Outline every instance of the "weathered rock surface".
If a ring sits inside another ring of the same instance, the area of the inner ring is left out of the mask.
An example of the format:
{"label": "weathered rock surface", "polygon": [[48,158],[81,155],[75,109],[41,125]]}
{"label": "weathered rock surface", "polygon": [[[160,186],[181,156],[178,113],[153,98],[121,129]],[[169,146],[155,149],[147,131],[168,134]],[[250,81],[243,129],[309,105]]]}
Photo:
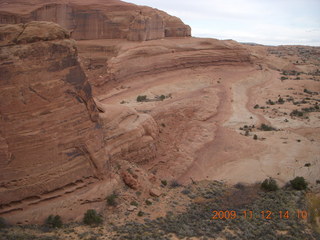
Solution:
{"label": "weathered rock surface", "polygon": [[59,190],[71,188],[77,185],[84,185],[88,179],[102,179],[106,170],[104,166],[107,161],[104,146],[103,134],[98,119],[98,111],[91,94],[91,88],[77,60],[77,51],[73,40],[69,40],[67,32],[55,23],[32,22],[27,24],[0,26],[0,33],[0,136],[0,213],[11,212],[24,209],[16,206],[25,201],[36,200],[40,202],[46,200],[41,196],[50,194],[50,199],[60,196]]}
{"label": "weathered rock surface", "polygon": [[191,36],[191,31],[190,27],[184,24],[179,18],[173,17],[164,12],[155,9],[135,5],[116,0],[109,1],[95,0],[86,1],[72,0],[67,3],[61,0],[49,1],[44,2],[39,0],[34,0],[23,3],[20,1],[14,0],[1,5],[0,20],[0,24],[25,23],[33,20],[40,21],[50,21],[55,22],[72,32],[72,37],[76,39],[120,39],[120,38],[137,41],[141,41],[155,39],[159,39],[165,37],[184,37]]}
{"label": "weathered rock surface", "polygon": [[[84,64],[88,70],[89,80],[93,87],[95,95],[105,94],[113,88],[112,82],[120,83],[132,78],[137,78],[152,74],[157,74],[189,68],[217,66],[247,66],[252,64],[253,60],[248,50],[240,44],[234,41],[223,41],[212,39],[189,38],[185,39],[167,39],[148,41],[143,44],[125,41],[119,42],[112,42],[108,40],[90,41],[78,41],[80,57],[82,55]],[[92,65],[96,62],[96,67]],[[90,54],[86,53],[90,50]],[[98,74],[94,75],[95,71]]]}
{"label": "weathered rock surface", "polygon": [[105,136],[104,140],[106,145],[105,149],[109,156],[111,161],[116,162],[121,159],[136,163],[143,163],[155,158],[156,154],[156,146],[155,142],[159,132],[157,124],[151,116],[147,114],[139,114],[131,108],[121,105],[108,105],[100,103],[99,102],[98,107],[104,113],[100,113],[101,122],[103,130]]}

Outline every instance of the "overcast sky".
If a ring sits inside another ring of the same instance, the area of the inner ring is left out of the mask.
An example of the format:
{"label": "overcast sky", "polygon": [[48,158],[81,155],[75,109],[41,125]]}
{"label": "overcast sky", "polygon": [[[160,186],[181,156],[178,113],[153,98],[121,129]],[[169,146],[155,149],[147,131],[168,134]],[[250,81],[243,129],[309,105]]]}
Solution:
{"label": "overcast sky", "polygon": [[163,10],[172,15],[179,17],[192,28],[192,35],[198,37],[206,37],[222,39],[233,39],[240,42],[252,42],[269,45],[294,44],[320,46],[320,0],[191,0],[124,0],[140,5],[145,5]]}

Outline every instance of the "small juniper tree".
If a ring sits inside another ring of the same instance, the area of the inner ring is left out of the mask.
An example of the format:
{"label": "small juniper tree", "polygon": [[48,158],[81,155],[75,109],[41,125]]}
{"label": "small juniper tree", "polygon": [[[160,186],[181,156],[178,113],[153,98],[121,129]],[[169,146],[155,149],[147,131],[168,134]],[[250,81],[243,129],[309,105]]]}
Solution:
{"label": "small juniper tree", "polygon": [[267,191],[275,191],[279,189],[276,181],[272,178],[267,178],[269,179],[266,179],[262,182],[261,187],[263,189]]}
{"label": "small juniper tree", "polygon": [[89,209],[84,215],[83,222],[84,224],[89,225],[98,225],[102,223],[103,221],[102,217],[93,209]]}
{"label": "small juniper tree", "polygon": [[63,225],[63,223],[60,216],[58,215],[51,215],[46,219],[45,224],[46,226],[50,228],[61,228]]}
{"label": "small juniper tree", "polygon": [[307,189],[308,184],[304,178],[305,177],[298,177],[294,178],[294,179],[290,181],[291,186],[295,189],[298,190],[303,190]]}

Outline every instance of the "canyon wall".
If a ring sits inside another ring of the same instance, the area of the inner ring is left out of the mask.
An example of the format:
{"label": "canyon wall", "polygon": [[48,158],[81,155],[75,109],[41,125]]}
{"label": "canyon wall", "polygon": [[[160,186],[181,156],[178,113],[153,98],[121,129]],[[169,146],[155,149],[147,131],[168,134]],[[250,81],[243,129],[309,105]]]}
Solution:
{"label": "canyon wall", "polygon": [[[78,60],[78,51],[67,30],[52,22],[35,21],[24,24],[0,25],[0,190],[0,215],[12,223],[42,223],[45,217],[55,212],[64,217],[72,220],[82,215],[86,208],[83,204],[90,202],[104,202],[105,197],[111,192],[119,177],[118,171],[124,161],[129,164],[146,162],[156,157],[156,140],[159,132],[157,124],[149,114],[140,114],[131,108],[120,105],[106,105],[94,100],[89,82]],[[118,166],[116,172],[113,166]]]}
{"label": "canyon wall", "polygon": [[49,1],[45,3],[35,0],[33,0],[33,5],[20,3],[15,0],[1,5],[2,10],[0,13],[0,24],[8,24],[25,23],[31,21],[51,21],[57,23],[71,32],[73,38],[78,40],[99,39],[126,39],[134,41],[141,41],[159,39],[166,37],[186,37],[191,36],[191,28],[183,23],[179,18],[173,17],[164,12],[152,8],[139,6],[119,1],[103,1],[99,0],[83,1],[72,0],[67,3],[63,1]]}
{"label": "canyon wall", "polygon": [[[112,48],[118,49],[106,62],[107,68],[103,68],[94,70],[90,70],[90,76],[89,80],[94,89],[95,95],[105,94],[113,88],[112,82],[121,82],[133,78],[137,78],[152,74],[157,74],[170,71],[175,71],[181,69],[214,66],[229,66],[250,65],[254,60],[246,48],[234,41],[221,41],[214,39],[209,39],[191,38],[185,39],[181,38],[172,40],[168,39],[146,42],[142,45],[133,43],[129,44],[120,44]],[[94,68],[88,63],[96,62],[103,57],[101,52],[98,51],[99,48],[94,49],[93,46],[88,42],[84,43],[78,43],[80,54],[88,49],[91,49],[90,59],[86,59],[87,55],[83,58],[86,68]],[[102,77],[99,76],[101,69],[105,69]],[[96,75],[93,74],[97,71]]]}
{"label": "canyon wall", "polygon": [[73,184],[91,179],[101,179],[108,170],[104,167],[108,160],[105,153],[103,135],[100,130],[99,113],[91,93],[91,88],[77,60],[77,52],[74,41],[69,39],[69,33],[56,24],[44,22],[31,22],[24,25],[1,25],[0,30],[0,143],[0,166],[1,170],[0,179],[0,213],[15,211],[14,205],[29,198],[41,199],[41,195],[50,193]]}

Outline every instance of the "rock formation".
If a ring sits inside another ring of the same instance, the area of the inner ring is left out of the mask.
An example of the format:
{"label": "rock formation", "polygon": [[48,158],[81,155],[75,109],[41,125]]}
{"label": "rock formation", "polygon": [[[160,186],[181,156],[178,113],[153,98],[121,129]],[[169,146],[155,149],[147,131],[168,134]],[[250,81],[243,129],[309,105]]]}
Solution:
{"label": "rock formation", "polygon": [[77,60],[77,52],[73,40],[69,40],[68,32],[56,24],[44,22],[31,22],[26,24],[0,26],[0,53],[0,93],[0,106],[1,122],[0,143],[1,169],[0,182],[1,208],[6,208],[1,212],[14,210],[10,205],[29,198],[40,198],[41,194],[52,192],[77,182],[90,178],[100,179],[106,170],[104,166],[107,160],[104,150],[103,135],[99,129],[101,126],[98,121],[98,111],[91,94],[91,88]]}
{"label": "rock formation", "polygon": [[[155,140],[158,133],[158,126],[150,115],[136,113],[133,109],[120,105],[105,105],[94,101],[91,91],[91,87],[78,61],[77,51],[74,40],[69,39],[69,33],[58,25],[51,22],[31,22],[26,24],[6,25],[0,25],[0,165],[1,169],[0,180],[0,214],[13,221],[21,220],[42,221],[44,216],[50,214],[50,209],[45,208],[41,210],[42,217],[32,217],[34,209],[40,209],[38,204],[57,199],[55,203],[51,201],[50,206],[54,206],[62,201],[66,204],[65,195],[69,196],[67,207],[71,204],[79,205],[92,201],[86,198],[92,198],[96,194],[83,195],[81,199],[70,198],[70,194],[93,183],[101,185],[99,192],[105,194],[110,184],[117,177],[107,178],[112,174],[111,165],[121,160],[138,163],[154,159],[156,152]],[[60,211],[64,214],[63,209],[58,208],[54,211]],[[91,190],[87,188],[82,194]],[[101,196],[99,202],[106,196]]]}
{"label": "rock formation", "polygon": [[34,20],[39,21],[50,21],[55,22],[72,32],[73,39],[126,39],[136,41],[141,41],[155,39],[160,39],[166,37],[184,37],[191,36],[191,29],[179,19],[159,10],[135,5],[116,0],[108,1],[96,0],[86,1],[72,0],[67,2],[60,0],[43,2],[38,0],[33,0],[32,3],[24,4],[19,1],[12,1],[1,4],[0,20],[0,24],[10,24],[23,23]]}

